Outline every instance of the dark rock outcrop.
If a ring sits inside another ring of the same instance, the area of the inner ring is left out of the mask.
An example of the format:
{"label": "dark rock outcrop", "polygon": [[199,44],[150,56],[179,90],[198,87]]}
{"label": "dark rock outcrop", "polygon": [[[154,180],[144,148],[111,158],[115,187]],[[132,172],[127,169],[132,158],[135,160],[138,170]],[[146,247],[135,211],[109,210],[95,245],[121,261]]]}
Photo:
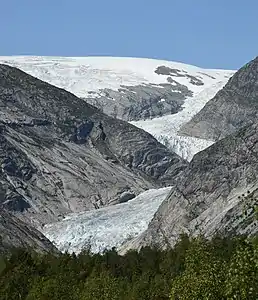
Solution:
{"label": "dark rock outcrop", "polygon": [[39,252],[44,253],[49,252],[54,253],[58,253],[58,251],[54,245],[42,234],[34,228],[20,220],[16,217],[7,211],[1,209],[0,214],[0,253],[6,252],[14,248],[22,248]]}
{"label": "dark rock outcrop", "polygon": [[179,112],[182,108],[185,99],[193,94],[187,87],[168,77],[168,83],[166,84],[155,85],[149,84],[134,86],[123,86],[117,91],[109,89],[104,89],[100,91],[98,97],[88,97],[84,99],[87,103],[94,105],[107,115],[120,119],[128,121],[147,119],[175,113]]}
{"label": "dark rock outcrop", "polygon": [[[204,85],[203,81],[201,79],[191,75],[181,70],[175,69],[170,68],[166,66],[160,66],[155,70],[155,74],[156,73],[160,75],[166,75],[176,77],[185,77],[189,79],[190,79],[190,83],[194,85],[200,86]],[[167,77],[170,78],[172,77]]]}

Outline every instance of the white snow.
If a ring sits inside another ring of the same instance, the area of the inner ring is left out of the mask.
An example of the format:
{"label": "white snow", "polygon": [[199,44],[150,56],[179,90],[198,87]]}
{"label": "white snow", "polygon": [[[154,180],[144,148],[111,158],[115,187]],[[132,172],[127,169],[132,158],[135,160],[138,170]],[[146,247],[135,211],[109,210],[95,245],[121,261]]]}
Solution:
{"label": "white snow", "polygon": [[86,97],[89,91],[98,91],[104,88],[108,88],[116,90],[122,85],[131,86],[135,85],[152,83],[154,84],[167,83],[167,75],[159,75],[154,72],[158,66],[165,66],[184,71],[182,74],[187,74],[196,76],[204,82],[204,86],[198,86],[190,84],[190,79],[185,77],[172,77],[181,84],[190,85],[190,90],[197,93],[205,86],[213,84],[215,80],[220,80],[228,76],[232,71],[208,69],[203,69],[198,67],[176,62],[172,62],[160,60],[141,58],[107,57],[52,57],[30,56],[18,56],[0,57],[0,63],[4,63],[15,66],[32,75],[40,79],[65,89],[75,94],[80,97]]}
{"label": "white snow", "polygon": [[147,229],[148,224],[151,220],[159,206],[168,194],[171,188],[168,187],[164,188],[147,190],[128,202],[91,211],[69,215],[62,221],[55,223],[45,225],[41,232],[51,241],[53,241],[59,250],[78,253],[91,244],[91,249],[93,253],[101,252],[106,249],[110,249],[113,247],[120,248],[124,242],[137,236]]}

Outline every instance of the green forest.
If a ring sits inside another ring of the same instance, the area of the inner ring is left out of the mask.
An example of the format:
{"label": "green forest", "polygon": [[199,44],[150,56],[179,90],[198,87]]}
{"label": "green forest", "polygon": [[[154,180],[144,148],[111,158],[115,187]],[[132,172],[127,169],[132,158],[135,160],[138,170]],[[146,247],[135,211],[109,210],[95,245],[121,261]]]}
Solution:
{"label": "green forest", "polygon": [[78,255],[65,253],[60,255],[48,254],[39,254],[19,249],[12,250],[9,254],[0,258],[0,300],[16,300],[20,299],[35,300],[144,300],[215,299],[258,299],[258,239],[242,237],[224,238],[217,236],[210,240],[200,237],[190,239],[187,235],[182,235],[180,240],[174,248],[163,251],[146,247],[139,251],[129,251],[126,255],[120,256],[114,248],[101,254],[94,254],[87,250]]}

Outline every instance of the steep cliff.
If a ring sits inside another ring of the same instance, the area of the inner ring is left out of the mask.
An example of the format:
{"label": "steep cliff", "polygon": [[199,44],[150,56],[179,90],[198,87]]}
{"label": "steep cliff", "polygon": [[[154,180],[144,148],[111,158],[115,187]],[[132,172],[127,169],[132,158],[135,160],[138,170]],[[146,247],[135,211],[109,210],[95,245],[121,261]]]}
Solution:
{"label": "steep cliff", "polygon": [[208,102],[189,122],[183,125],[179,133],[190,136],[216,141],[236,131],[242,127],[252,123],[257,120],[258,112],[258,57],[253,60],[244,66],[230,78],[228,82],[223,89],[218,92],[215,97]]}
{"label": "steep cliff", "polygon": [[50,242],[44,235],[31,226],[23,222],[7,211],[1,209],[0,214],[0,254],[13,248],[19,248],[32,249],[33,251],[58,253],[58,251]]}

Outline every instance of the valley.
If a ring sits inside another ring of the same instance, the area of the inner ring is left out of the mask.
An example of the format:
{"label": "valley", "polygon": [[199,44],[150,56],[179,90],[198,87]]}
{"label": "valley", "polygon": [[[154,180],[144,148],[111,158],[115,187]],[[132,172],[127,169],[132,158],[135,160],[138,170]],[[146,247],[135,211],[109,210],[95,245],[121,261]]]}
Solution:
{"label": "valley", "polygon": [[[217,233],[234,232],[256,234],[255,223],[238,223],[242,205],[238,197],[249,192],[256,198],[256,164],[255,160],[256,128],[254,123],[245,133],[241,131],[217,141],[211,136],[188,133],[186,128],[221,95],[227,92],[228,86],[241,76],[241,72],[248,73],[248,66],[244,71],[208,70],[179,63],[146,59],[91,57],[86,58],[2,57],[0,61],[19,68],[40,79],[34,79],[12,67],[2,67],[2,86],[5,96],[2,103],[8,103],[8,109],[1,111],[3,149],[15,149],[15,156],[9,151],[2,162],[5,199],[2,203],[4,209],[12,211],[25,222],[29,222],[50,239],[60,250],[78,253],[89,246],[96,253],[115,247],[123,253],[129,249],[138,249],[144,246],[166,247],[175,243],[182,232],[197,236],[201,231],[208,238]],[[251,72],[257,74],[256,59],[249,64]],[[25,168],[29,173],[25,177],[18,174]],[[246,110],[249,106],[248,94],[245,99]],[[236,93],[246,86],[241,82]],[[58,86],[53,88],[42,80]],[[250,95],[250,110],[253,101]]]}

